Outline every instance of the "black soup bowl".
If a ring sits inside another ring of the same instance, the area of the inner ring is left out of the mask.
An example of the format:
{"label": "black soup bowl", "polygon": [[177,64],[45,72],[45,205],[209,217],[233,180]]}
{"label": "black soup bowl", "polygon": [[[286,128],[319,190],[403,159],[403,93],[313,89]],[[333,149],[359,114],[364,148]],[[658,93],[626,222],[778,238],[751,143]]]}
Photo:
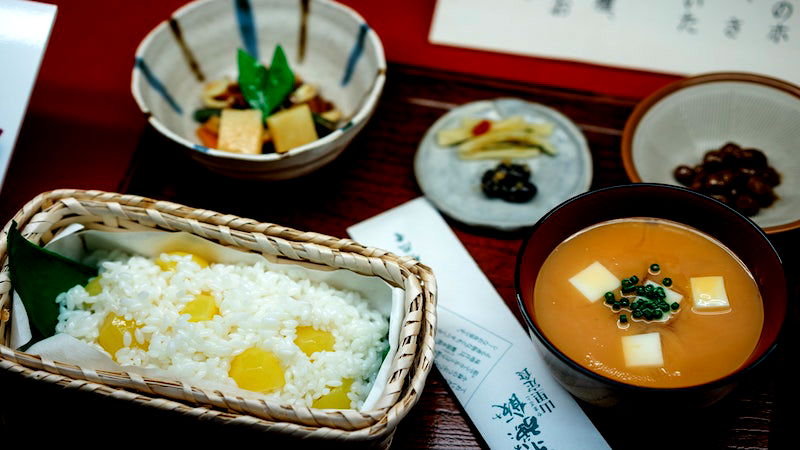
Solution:
{"label": "black soup bowl", "polygon": [[[536,224],[522,245],[517,257],[515,285],[519,309],[525,320],[533,342],[556,379],[575,397],[597,406],[638,406],[657,402],[662,405],[705,406],[715,403],[732,390],[738,380],[758,366],[774,350],[787,314],[787,283],[780,258],[762,230],[747,218],[720,202],[682,187],[668,185],[643,183],[611,187],[589,192],[570,199],[553,209]],[[558,245],[577,232],[601,222],[628,217],[654,217],[681,223],[699,230],[718,240],[740,258],[754,277],[761,294],[764,308],[764,324],[756,348],[746,362],[732,374],[701,385],[677,388],[657,388],[637,386],[620,382],[590,371],[563,354],[539,328],[533,307],[533,293],[538,274],[544,262]]]}

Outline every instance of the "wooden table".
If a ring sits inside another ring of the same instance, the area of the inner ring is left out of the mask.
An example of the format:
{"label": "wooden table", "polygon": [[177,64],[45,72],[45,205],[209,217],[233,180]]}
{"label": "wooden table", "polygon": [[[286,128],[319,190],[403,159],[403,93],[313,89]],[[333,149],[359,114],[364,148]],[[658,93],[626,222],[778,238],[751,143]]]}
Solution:
{"label": "wooden table", "polygon": [[[300,179],[278,182],[238,181],[215,175],[193,162],[182,150],[149,127],[141,137],[132,163],[118,191],[132,193],[345,238],[347,227],[421,195],[413,173],[412,160],[418,144],[428,127],[450,108],[469,101],[508,96],[518,97],[556,108],[576,122],[588,139],[594,161],[593,188],[626,183],[619,152],[621,130],[636,101],[420,69],[408,66],[390,65],[385,91],[371,122],[344,153],[329,166]],[[792,351],[785,343],[796,342],[797,311],[793,306],[782,348],[722,402],[708,409],[671,411],[677,427],[651,430],[666,413],[641,413],[581,405],[613,448],[663,447],[668,448],[777,448],[790,442],[793,412],[799,391],[788,368]],[[260,438],[247,429],[232,430],[210,423],[200,425],[167,413],[81,393],[40,386],[4,372],[0,377],[4,395],[0,400],[0,428],[30,427],[29,418],[39,416],[71,424],[86,422],[83,416],[101,409],[111,414],[93,418],[106,427],[142,423],[160,432],[227,436],[231,439]],[[435,368],[420,401],[398,428],[394,441],[395,448],[474,448],[487,447]],[[524,233],[507,234],[474,229],[450,220],[450,225],[519,320],[513,284],[515,257]],[[798,271],[799,230],[771,237],[783,258],[790,278]],[[800,286],[794,278],[790,286],[791,299],[797,299]],[[656,442],[647,437],[657,435]]]}

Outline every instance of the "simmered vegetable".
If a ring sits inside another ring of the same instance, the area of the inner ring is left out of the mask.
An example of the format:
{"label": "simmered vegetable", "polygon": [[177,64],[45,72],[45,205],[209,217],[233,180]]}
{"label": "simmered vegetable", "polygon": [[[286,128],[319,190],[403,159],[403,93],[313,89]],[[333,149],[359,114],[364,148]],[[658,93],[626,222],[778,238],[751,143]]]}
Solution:
{"label": "simmered vegetable", "polygon": [[311,142],[336,130],[343,116],[340,110],[320,96],[317,86],[302,81],[292,71],[281,46],[277,46],[268,69],[242,49],[237,52],[238,78],[236,82],[224,79],[212,81],[205,86],[201,95],[204,107],[195,112],[194,119],[202,124],[195,132],[203,146],[233,152],[251,154],[278,152],[282,153]]}
{"label": "simmered vegetable", "polygon": [[262,115],[261,111],[254,109],[243,110],[225,109],[222,113],[219,123],[219,132],[218,149],[239,153],[252,154],[259,154],[261,151],[263,126],[262,128]]}
{"label": "simmered vegetable", "polygon": [[272,115],[267,120],[268,127],[271,131],[272,136],[276,152],[283,153],[295,148],[317,140],[318,136],[316,131],[314,122],[309,107],[305,103],[290,109],[282,111]]}

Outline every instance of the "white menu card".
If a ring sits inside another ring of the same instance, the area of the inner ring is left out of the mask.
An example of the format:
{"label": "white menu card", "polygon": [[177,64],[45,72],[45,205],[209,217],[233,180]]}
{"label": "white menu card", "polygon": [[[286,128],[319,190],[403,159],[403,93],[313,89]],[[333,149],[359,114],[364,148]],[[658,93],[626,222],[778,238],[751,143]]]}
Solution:
{"label": "white menu card", "polygon": [[3,182],[17,137],[18,132],[26,110],[32,89],[52,27],[56,12],[56,6],[42,3],[14,0],[1,0],[0,5],[0,188]]}
{"label": "white menu card", "polygon": [[383,248],[398,254],[412,256],[431,267],[437,280],[438,292],[438,325],[436,337],[435,364],[483,437],[491,448],[542,450],[607,449],[608,445],[574,400],[551,376],[526,332],[444,220],[425,198],[420,197],[349,228],[348,232],[353,239],[365,245]]}
{"label": "white menu card", "polygon": [[717,71],[740,71],[761,73],[800,84],[800,0],[490,0],[437,0],[429,38],[432,43],[518,54],[580,61],[613,66],[678,74],[692,74]]}

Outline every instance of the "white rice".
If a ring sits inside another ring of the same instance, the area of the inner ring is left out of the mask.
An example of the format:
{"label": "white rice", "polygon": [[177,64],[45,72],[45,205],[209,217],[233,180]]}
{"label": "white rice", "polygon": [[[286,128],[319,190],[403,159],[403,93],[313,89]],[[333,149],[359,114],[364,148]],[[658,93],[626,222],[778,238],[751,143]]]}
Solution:
{"label": "white rice", "polygon": [[[142,257],[115,257],[100,264],[102,293],[91,297],[82,286],[76,286],[57,297],[61,309],[56,330],[73,336],[104,352],[97,342],[100,327],[108,314],[113,313],[128,320],[134,319],[141,327],[133,335],[126,333],[123,347],[114,356],[119,364],[159,369],[180,380],[201,385],[205,382],[236,388],[236,382],[228,376],[231,360],[248,348],[257,347],[273,352],[282,362],[286,383],[283,388],[264,394],[266,400],[310,406],[315,399],[330,392],[330,388],[341,385],[343,377],[354,379],[349,396],[352,408],[359,408],[368,394],[372,379],[380,367],[382,354],[387,345],[388,318],[369,308],[367,303],[359,294],[267,269],[264,264],[246,265],[213,264],[203,270],[187,256],[163,255],[161,259],[179,261],[175,272],[162,271],[153,259]],[[313,361],[294,343],[297,326],[309,326],[332,333],[335,339],[334,351],[313,353]],[[210,291],[215,298],[221,315],[207,321],[189,322],[190,315],[179,312],[202,291]],[[130,345],[149,341],[148,351]]]}

